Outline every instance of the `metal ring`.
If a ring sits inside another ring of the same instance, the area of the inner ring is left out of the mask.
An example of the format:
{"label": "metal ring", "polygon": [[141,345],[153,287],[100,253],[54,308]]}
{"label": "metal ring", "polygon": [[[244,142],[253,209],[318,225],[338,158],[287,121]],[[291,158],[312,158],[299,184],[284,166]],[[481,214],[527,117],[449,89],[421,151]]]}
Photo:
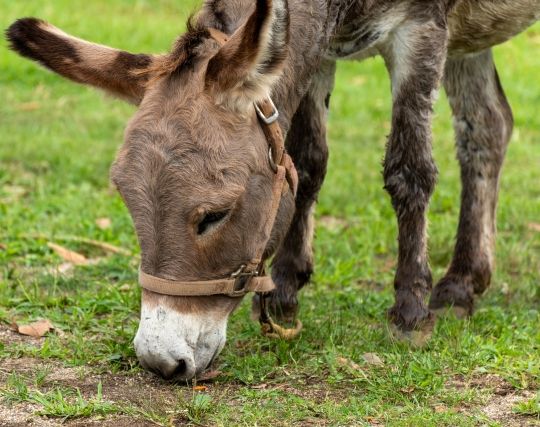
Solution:
{"label": "metal ring", "polygon": [[274,173],[276,173],[278,172],[278,168],[273,158],[272,150],[271,146],[269,149],[268,156],[270,166]]}

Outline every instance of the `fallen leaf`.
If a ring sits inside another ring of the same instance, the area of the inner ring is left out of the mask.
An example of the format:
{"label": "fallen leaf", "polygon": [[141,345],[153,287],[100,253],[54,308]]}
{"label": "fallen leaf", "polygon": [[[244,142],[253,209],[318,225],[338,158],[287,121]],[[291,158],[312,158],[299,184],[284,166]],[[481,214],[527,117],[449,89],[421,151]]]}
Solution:
{"label": "fallen leaf", "polygon": [[66,261],[75,265],[84,265],[88,264],[87,258],[83,255],[51,242],[47,242],[47,246],[57,253],[57,254]]}
{"label": "fallen leaf", "polygon": [[252,386],[250,387],[253,389],[260,390],[265,389],[269,386],[265,383],[261,383],[263,384],[260,384]]}
{"label": "fallen leaf", "polygon": [[533,231],[540,232],[540,224],[538,223],[529,223],[528,226],[529,229]]}
{"label": "fallen leaf", "polygon": [[73,270],[74,265],[68,261],[57,266],[56,271],[57,273],[65,275]]}
{"label": "fallen leaf", "polygon": [[364,361],[368,364],[371,365],[380,366],[384,366],[384,364],[380,357],[375,353],[365,353],[363,356]]}
{"label": "fallen leaf", "polygon": [[98,227],[99,228],[103,230],[107,229],[111,227],[112,223],[111,219],[106,217],[100,217],[102,218],[97,218],[95,222]]}
{"label": "fallen leaf", "polygon": [[121,292],[126,292],[130,291],[131,287],[129,284],[125,284],[121,286],[120,286],[118,290]]}
{"label": "fallen leaf", "polygon": [[213,379],[217,377],[222,374],[222,372],[218,370],[211,370],[203,373],[198,377],[197,378],[198,381],[208,381]]}
{"label": "fallen leaf", "polygon": [[31,101],[31,102],[22,103],[17,106],[17,109],[20,111],[32,111],[36,110],[40,108],[40,103],[35,101]]}
{"label": "fallen leaf", "polygon": [[51,322],[47,319],[43,319],[26,325],[17,325],[17,332],[24,335],[35,337],[42,337],[48,332],[54,328]]}
{"label": "fallen leaf", "polygon": [[16,201],[18,200],[28,192],[27,188],[21,186],[15,185],[4,185],[1,189],[3,193],[4,193],[8,196],[2,199],[7,202],[10,201]]}
{"label": "fallen leaf", "polygon": [[[56,236],[56,241],[66,241],[75,242],[81,244],[93,246],[102,249],[103,251],[130,256],[133,254],[130,251],[124,248],[113,245],[108,243],[86,238],[77,236]],[[21,237],[27,238],[48,240],[49,237],[47,235],[38,233],[32,233],[28,234],[22,234]]]}
{"label": "fallen leaf", "polygon": [[340,367],[346,367],[355,370],[360,370],[360,366],[356,363],[355,362],[343,357],[338,357],[337,356],[336,361]]}
{"label": "fallen leaf", "polygon": [[7,246],[5,244],[1,243],[0,244],[0,250],[6,250],[7,248]]}
{"label": "fallen leaf", "polygon": [[202,385],[196,385],[198,386],[193,386],[193,390],[196,391],[200,391],[202,392],[207,391],[208,388],[206,386]]}
{"label": "fallen leaf", "polygon": [[356,86],[360,86],[364,84],[367,81],[366,76],[361,75],[354,77],[352,80],[352,84]]}
{"label": "fallen leaf", "polygon": [[349,224],[346,220],[335,216],[325,215],[318,218],[317,223],[318,224],[330,231],[337,231],[348,228]]}

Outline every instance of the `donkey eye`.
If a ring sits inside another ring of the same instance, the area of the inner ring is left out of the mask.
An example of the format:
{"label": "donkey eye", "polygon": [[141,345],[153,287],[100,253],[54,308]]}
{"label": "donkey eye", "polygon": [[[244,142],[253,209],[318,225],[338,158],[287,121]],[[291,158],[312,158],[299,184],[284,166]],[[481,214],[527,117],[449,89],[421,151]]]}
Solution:
{"label": "donkey eye", "polygon": [[219,212],[211,212],[207,213],[199,223],[197,227],[197,234],[199,235],[203,234],[215,226],[224,219],[228,215],[229,211],[223,211]]}

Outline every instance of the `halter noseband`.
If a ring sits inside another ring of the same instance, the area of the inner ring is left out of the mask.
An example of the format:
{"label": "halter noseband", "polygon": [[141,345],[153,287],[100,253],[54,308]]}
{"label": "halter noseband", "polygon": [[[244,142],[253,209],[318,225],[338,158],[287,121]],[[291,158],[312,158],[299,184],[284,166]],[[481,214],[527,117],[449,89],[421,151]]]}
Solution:
{"label": "halter noseband", "polygon": [[[260,297],[260,315],[259,319],[263,333],[270,336],[288,339],[293,338],[299,333],[302,326],[298,319],[295,329],[285,329],[274,323],[269,315],[266,300],[269,292],[275,289],[275,285],[270,276],[265,274],[263,254],[271,235],[282,197],[289,189],[295,198],[298,184],[298,176],[292,160],[285,150],[283,134],[277,120],[279,113],[271,99],[266,99],[253,105],[269,145],[268,156],[269,164],[273,172],[272,198],[266,219],[262,227],[261,233],[263,237],[251,260],[243,264],[227,277],[221,279],[192,281],[170,280],[150,275],[139,269],[139,283],[142,288],[160,294],[172,296],[200,296],[223,295],[231,297],[240,297],[249,292],[256,292]],[[229,39],[226,35],[215,29],[209,29],[210,36],[222,46]]]}

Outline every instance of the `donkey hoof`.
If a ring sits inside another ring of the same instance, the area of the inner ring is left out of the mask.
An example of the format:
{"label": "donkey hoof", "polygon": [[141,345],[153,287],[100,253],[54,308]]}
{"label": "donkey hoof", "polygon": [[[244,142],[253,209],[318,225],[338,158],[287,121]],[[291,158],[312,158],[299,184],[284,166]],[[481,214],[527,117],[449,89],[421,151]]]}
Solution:
{"label": "donkey hoof", "polygon": [[471,316],[474,310],[474,288],[472,284],[466,280],[455,277],[449,276],[442,279],[433,290],[428,307],[439,316],[448,314],[449,310],[453,312],[457,318],[462,319]]}
{"label": "donkey hoof", "polygon": [[[268,303],[268,310],[271,317],[281,324],[290,325],[295,325],[298,311],[298,301],[293,301],[281,302],[277,300],[274,295],[270,295]],[[255,295],[252,300],[251,316],[252,320],[257,321],[260,315],[260,295]]]}

